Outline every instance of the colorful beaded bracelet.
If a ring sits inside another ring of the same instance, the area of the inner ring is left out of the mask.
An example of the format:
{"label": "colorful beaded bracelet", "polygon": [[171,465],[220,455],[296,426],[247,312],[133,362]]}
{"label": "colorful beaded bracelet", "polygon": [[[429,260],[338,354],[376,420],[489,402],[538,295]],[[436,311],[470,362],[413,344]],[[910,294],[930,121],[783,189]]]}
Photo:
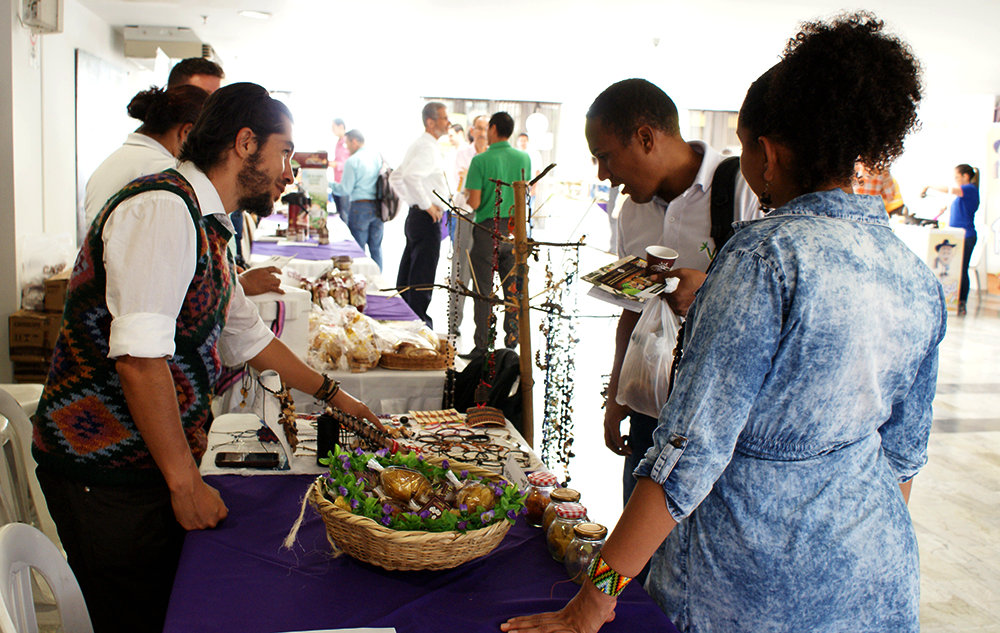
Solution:
{"label": "colorful beaded bracelet", "polygon": [[623,576],[614,570],[604,560],[600,553],[590,564],[587,574],[597,588],[604,593],[612,597],[616,597],[620,595],[627,585],[631,582],[632,578]]}

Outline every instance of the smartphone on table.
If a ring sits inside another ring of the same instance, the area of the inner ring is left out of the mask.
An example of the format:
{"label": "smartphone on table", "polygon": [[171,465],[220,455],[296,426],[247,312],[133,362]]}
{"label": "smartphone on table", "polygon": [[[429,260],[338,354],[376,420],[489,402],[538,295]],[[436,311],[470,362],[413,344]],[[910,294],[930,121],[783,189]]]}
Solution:
{"label": "smartphone on table", "polygon": [[216,454],[215,465],[221,468],[245,468],[268,469],[276,469],[279,464],[279,457],[277,453],[265,452],[250,452],[246,453],[230,452],[221,452]]}

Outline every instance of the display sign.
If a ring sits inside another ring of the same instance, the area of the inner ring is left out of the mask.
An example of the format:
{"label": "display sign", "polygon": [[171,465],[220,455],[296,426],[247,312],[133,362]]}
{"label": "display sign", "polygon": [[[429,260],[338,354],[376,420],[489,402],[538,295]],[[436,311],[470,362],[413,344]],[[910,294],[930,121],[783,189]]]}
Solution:
{"label": "display sign", "polygon": [[981,178],[980,189],[986,230],[984,235],[978,237],[982,240],[986,240],[983,251],[986,259],[986,269],[989,279],[988,287],[991,294],[1000,294],[1000,244],[1000,122],[991,126],[988,133],[988,161],[985,169],[981,171]]}

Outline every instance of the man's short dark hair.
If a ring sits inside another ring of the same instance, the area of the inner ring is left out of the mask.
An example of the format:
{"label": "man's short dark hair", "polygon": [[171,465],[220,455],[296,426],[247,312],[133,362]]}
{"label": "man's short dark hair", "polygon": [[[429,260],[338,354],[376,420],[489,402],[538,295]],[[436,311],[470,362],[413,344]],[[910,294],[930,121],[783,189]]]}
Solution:
{"label": "man's short dark hair", "polygon": [[249,128],[258,138],[258,147],[263,146],[271,135],[283,131],[284,119],[293,120],[291,113],[285,104],[270,97],[266,89],[256,84],[244,82],[228,85],[213,93],[205,103],[202,113],[189,134],[182,148],[179,160],[193,162],[202,172],[207,172],[221,161],[226,150],[233,146],[237,135],[242,128]]}
{"label": "man's short dark hair", "polygon": [[217,77],[221,79],[226,76],[220,65],[207,59],[201,58],[186,58],[174,65],[169,75],[167,87],[172,87],[185,84],[193,75],[205,75]]}
{"label": "man's short dark hair", "polygon": [[518,138],[519,138],[523,137],[530,140],[528,133],[522,132],[518,134]]}
{"label": "man's short dark hair", "polygon": [[680,136],[678,111],[673,101],[662,89],[644,79],[633,78],[620,81],[608,87],[594,100],[586,115],[588,119],[596,119],[627,146],[632,136],[639,127],[646,125],[672,136]]}
{"label": "man's short dark hair", "polygon": [[501,111],[494,114],[489,121],[489,127],[496,127],[498,137],[502,140],[508,139],[513,134],[514,124],[513,118],[506,112]]}
{"label": "man's short dark hair", "polygon": [[343,119],[341,118],[335,118],[332,122],[333,125],[344,127],[345,123]]}
{"label": "man's short dark hair", "polygon": [[365,144],[365,139],[361,131],[357,129],[353,129],[345,133],[346,138],[362,144]]}
{"label": "man's short dark hair", "polygon": [[456,123],[451,126],[451,130],[458,133],[463,133],[464,129],[462,125]]}
{"label": "man's short dark hair", "polygon": [[447,108],[442,102],[430,101],[422,108],[422,123],[426,128],[427,120],[431,119],[436,120],[438,115],[438,111],[443,108]]}

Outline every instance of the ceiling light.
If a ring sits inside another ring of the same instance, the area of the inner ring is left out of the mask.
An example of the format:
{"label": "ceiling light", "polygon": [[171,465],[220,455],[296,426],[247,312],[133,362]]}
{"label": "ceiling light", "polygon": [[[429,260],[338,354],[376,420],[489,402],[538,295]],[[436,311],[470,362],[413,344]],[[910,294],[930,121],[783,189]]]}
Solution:
{"label": "ceiling light", "polygon": [[239,15],[246,17],[263,20],[269,19],[272,15],[270,13],[248,10],[242,10],[244,11],[239,11]]}

